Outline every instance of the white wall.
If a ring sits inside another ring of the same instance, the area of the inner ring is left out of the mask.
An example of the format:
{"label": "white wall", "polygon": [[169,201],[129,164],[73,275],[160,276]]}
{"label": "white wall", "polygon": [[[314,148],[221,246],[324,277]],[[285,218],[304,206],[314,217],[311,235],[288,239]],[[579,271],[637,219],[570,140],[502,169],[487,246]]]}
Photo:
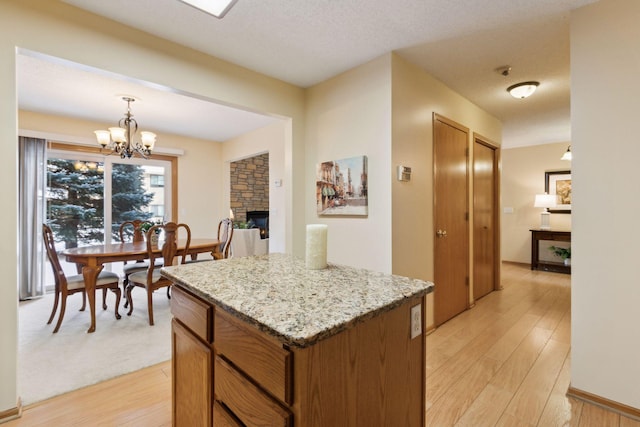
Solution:
{"label": "white wall", "polygon": [[[228,215],[230,204],[230,163],[245,158],[266,152],[269,152],[269,252],[286,252],[286,236],[285,231],[287,222],[286,209],[286,189],[292,187],[291,177],[285,167],[285,144],[287,132],[291,125],[289,120],[281,120],[265,127],[224,142],[222,151],[223,163],[223,175],[222,179],[224,196],[223,209],[225,213],[223,217]],[[283,185],[279,186],[274,185],[276,180],[280,180]]]}
{"label": "white wall", "polygon": [[0,142],[4,153],[0,176],[4,209],[0,210],[0,234],[3,238],[0,248],[0,267],[4,278],[0,290],[0,413],[16,408],[17,398],[16,360],[17,356],[17,193],[17,139],[16,48],[22,48],[112,72],[135,79],[153,83],[234,106],[243,106],[250,110],[292,118],[292,128],[288,131],[285,149],[286,168],[290,168],[293,178],[287,190],[287,214],[291,221],[286,231],[286,241],[294,253],[303,251],[304,239],[301,232],[293,233],[296,228],[303,230],[304,210],[303,198],[295,199],[290,195],[304,193],[303,171],[304,167],[304,91],[299,88],[186,48],[88,13],[58,1],[23,0],[19,2],[0,1],[0,119]]}
{"label": "white wall", "polygon": [[[502,149],[502,178],[501,193],[503,210],[512,207],[513,213],[502,213],[502,234],[501,238],[502,260],[523,263],[530,263],[531,257],[531,234],[530,229],[539,228],[542,209],[533,207],[535,195],[545,193],[545,172],[571,170],[572,162],[566,161],[560,159],[569,146],[569,142],[557,143],[507,149]],[[571,214],[554,214],[550,215],[551,229],[571,231]],[[549,251],[541,249],[539,258],[549,260],[553,259]]]}
{"label": "white wall", "polygon": [[638,222],[640,199],[638,195],[640,147],[637,126],[640,109],[639,56],[640,24],[640,3],[636,0],[602,0],[576,11],[571,15],[572,123],[573,179],[572,324],[572,387],[640,410],[640,280],[637,266],[640,258],[640,229]]}
{"label": "white wall", "polygon": [[[17,228],[18,208],[17,204],[18,196],[17,166],[18,158],[17,141],[16,74],[15,49],[0,36],[0,92],[2,96],[0,100],[0,146],[4,154],[0,169],[0,182],[2,182],[2,199],[4,207],[0,211],[0,233],[3,237],[0,243],[0,269],[3,273],[3,279],[0,284],[0,413],[17,409],[17,383],[16,378],[17,356],[17,332],[18,314],[17,310],[18,298],[17,287],[18,241]],[[2,13],[0,13],[0,29],[8,24],[2,18]]]}
{"label": "white wall", "polygon": [[[306,125],[305,200],[307,224],[320,223],[328,225],[328,261],[387,273],[391,273],[391,183],[390,179],[391,143],[391,55],[387,55],[349,71],[309,89],[307,99]],[[368,156],[368,217],[330,217],[317,215],[315,195],[316,181],[315,171],[318,163],[364,155]]]}

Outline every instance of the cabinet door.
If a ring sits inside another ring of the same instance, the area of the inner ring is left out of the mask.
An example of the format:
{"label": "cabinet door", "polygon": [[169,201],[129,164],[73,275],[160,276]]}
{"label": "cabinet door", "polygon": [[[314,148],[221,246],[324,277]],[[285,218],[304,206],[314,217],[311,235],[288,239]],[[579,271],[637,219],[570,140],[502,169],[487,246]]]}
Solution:
{"label": "cabinet door", "polygon": [[212,409],[213,405],[212,392],[213,373],[212,366],[212,350],[177,321],[173,318],[172,323],[172,375],[173,397],[173,426],[179,427],[184,426],[195,427],[212,425]]}

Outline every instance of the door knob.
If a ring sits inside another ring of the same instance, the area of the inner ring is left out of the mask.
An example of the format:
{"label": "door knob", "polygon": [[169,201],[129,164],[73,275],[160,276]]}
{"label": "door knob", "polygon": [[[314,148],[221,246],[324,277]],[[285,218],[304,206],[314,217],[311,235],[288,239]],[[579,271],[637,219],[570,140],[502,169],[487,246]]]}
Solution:
{"label": "door knob", "polygon": [[445,230],[438,229],[436,233],[437,237],[442,238],[447,236],[447,231]]}

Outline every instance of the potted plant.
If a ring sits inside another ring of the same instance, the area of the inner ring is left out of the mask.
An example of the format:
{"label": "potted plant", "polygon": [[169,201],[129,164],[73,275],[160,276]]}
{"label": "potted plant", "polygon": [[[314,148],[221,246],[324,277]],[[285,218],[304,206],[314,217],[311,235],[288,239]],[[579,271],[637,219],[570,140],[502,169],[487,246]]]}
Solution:
{"label": "potted plant", "polygon": [[550,246],[549,249],[550,250],[557,256],[561,257],[563,260],[564,264],[568,266],[571,265],[571,247],[566,248],[564,247]]}
{"label": "potted plant", "polygon": [[236,222],[234,220],[233,227],[233,228],[238,229],[245,229],[249,228],[248,223],[244,221],[240,221]]}
{"label": "potted plant", "polygon": [[[143,222],[140,226],[141,231],[146,235],[148,231],[152,226],[157,225],[161,225],[162,221],[159,220],[155,222],[147,221]],[[159,235],[162,230],[160,229],[156,229],[154,235],[155,236],[151,236],[152,245],[153,244],[158,244],[159,236]]]}

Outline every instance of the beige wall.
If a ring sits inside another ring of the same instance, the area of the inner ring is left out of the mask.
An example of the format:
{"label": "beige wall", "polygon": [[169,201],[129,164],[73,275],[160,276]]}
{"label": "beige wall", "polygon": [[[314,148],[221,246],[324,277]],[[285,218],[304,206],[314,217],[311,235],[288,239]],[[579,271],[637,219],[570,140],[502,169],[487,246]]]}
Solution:
{"label": "beige wall", "polygon": [[573,185],[572,322],[571,386],[640,410],[640,309],[640,284],[638,278],[638,261],[640,257],[640,228],[638,224],[640,201],[638,195],[640,147],[637,126],[640,109],[640,94],[638,52],[640,4],[637,0],[602,0],[571,13],[571,68],[573,161]]}
{"label": "beige wall", "polygon": [[[222,182],[222,145],[217,142],[202,140],[158,132],[157,152],[168,151],[182,151],[178,158],[178,218],[171,219],[189,224],[193,235],[199,237],[217,237],[217,221],[225,212],[222,207],[222,190],[220,186],[212,186],[210,182]],[[27,134],[38,132],[38,137],[65,143],[95,144],[93,130],[104,127],[104,123],[93,122],[25,111],[19,111],[19,129]]]}
{"label": "beige wall", "polygon": [[[470,127],[471,132],[476,132],[496,142],[500,142],[502,129],[500,122],[421,70],[393,54],[389,54],[363,65],[312,88],[308,91],[307,114],[307,149],[306,176],[307,188],[314,188],[316,164],[323,161],[366,154],[369,159],[369,216],[365,218],[337,218],[317,216],[314,197],[307,197],[307,223],[324,223],[329,225],[329,261],[341,263],[433,281],[432,114],[436,112]],[[395,167],[400,164],[412,167],[412,181],[399,183],[395,178]],[[433,299],[429,295],[427,328],[433,325]]]}
{"label": "beige wall", "polygon": [[[502,260],[523,263],[530,263],[531,249],[531,234],[529,230],[540,226],[540,214],[543,208],[535,208],[533,205],[536,194],[543,194],[545,189],[545,172],[571,170],[572,162],[560,160],[570,143],[566,142],[516,148],[502,150],[502,178],[501,193],[503,210],[502,215]],[[563,230],[571,230],[571,214],[550,214],[550,222],[552,229]],[[547,252],[541,247],[540,255],[542,259]],[[511,213],[506,211],[513,209]]]}
{"label": "beige wall", "polygon": [[[85,12],[57,1],[23,0],[19,2],[0,1],[0,115],[2,122],[0,137],[4,155],[0,178],[4,185],[3,198],[6,207],[0,211],[0,234],[4,237],[0,250],[0,268],[3,272],[4,284],[0,289],[0,385],[0,412],[15,408],[18,389],[16,374],[17,354],[17,234],[17,149],[16,48],[24,49],[109,71],[135,79],[155,83],[189,94],[195,94],[206,99],[217,100],[232,106],[242,106],[255,111],[291,118],[291,126],[285,136],[285,166],[291,176],[300,175],[300,179],[291,179],[285,195],[288,220],[286,232],[287,251],[300,252],[304,246],[303,233],[294,233],[293,229],[303,229],[304,215],[303,198],[293,200],[292,193],[304,194],[303,174],[304,164],[303,122],[304,90],[208,56]],[[191,212],[186,211],[186,219],[190,219]]]}
{"label": "beige wall", "polygon": [[[270,152],[270,169],[280,173],[271,177],[270,206],[278,206],[271,225],[280,228],[282,245],[277,251],[304,253],[304,224],[321,222],[329,225],[329,261],[427,279],[433,279],[432,158],[432,112],[436,112],[500,143],[501,123],[398,56],[387,54],[306,91],[89,14],[59,2],[26,0],[0,3],[0,138],[5,154],[0,174],[6,208],[0,211],[0,232],[4,237],[0,250],[0,265],[4,278],[0,293],[0,412],[15,407],[18,391],[16,377],[17,331],[17,234],[17,130],[15,58],[16,47],[55,56],[230,104],[284,117],[282,122],[255,132],[269,137],[282,155],[273,156],[271,149],[258,148]],[[604,0],[573,15],[572,43],[574,139],[580,143],[574,148],[574,210],[579,212],[574,225],[575,254],[574,261],[574,285],[573,386],[640,408],[635,387],[639,382],[640,345],[634,339],[640,319],[634,304],[640,297],[632,267],[637,254],[638,230],[630,226],[639,207],[626,186],[602,185],[611,176],[618,182],[638,182],[634,163],[640,146],[633,143],[635,135],[626,131],[640,109],[636,95],[635,67],[626,53],[634,50],[639,31],[629,18],[640,12],[634,0]],[[337,218],[317,217],[313,193],[316,162],[360,155],[369,156],[369,216],[365,218]],[[222,163],[251,154],[258,141],[251,134],[210,152],[179,168],[182,182],[179,219],[194,222],[202,231],[211,224],[209,218],[198,213],[217,207],[201,204],[202,193],[191,188],[192,180],[200,180],[203,168],[210,169],[216,155]],[[414,173],[410,185],[395,181],[394,167],[398,164],[412,166]],[[228,213],[228,196],[216,194],[218,206],[217,218]],[[199,145],[181,144],[187,161]],[[224,182],[224,166],[211,173],[211,179]],[[619,125],[602,132],[598,127],[603,120]],[[274,179],[281,178],[284,185],[278,190],[272,187]],[[418,226],[414,212],[426,207]],[[124,60],[114,62],[111,52]],[[595,202],[595,196],[609,203]],[[210,181],[203,191],[211,191]],[[602,206],[619,207],[613,211]],[[627,10],[616,10],[622,4]]]}
{"label": "beige wall", "polygon": [[[392,247],[393,273],[433,281],[434,275],[433,174],[433,112],[437,113],[470,128],[470,150],[472,150],[471,139],[474,131],[499,144],[502,130],[500,122],[429,75],[393,54],[393,78],[392,161],[386,176],[392,181],[392,218],[391,225],[393,237]],[[395,168],[399,165],[412,167],[411,182],[401,182],[395,178]],[[433,326],[433,293],[427,299],[427,329]],[[470,285],[470,300],[473,289]]]}
{"label": "beige wall", "polygon": [[[307,94],[305,185],[307,191],[305,201],[307,223],[320,223],[328,225],[328,261],[385,272],[391,272],[391,207],[389,201],[391,190],[390,172],[391,146],[391,55],[389,54],[340,75],[309,89]],[[351,218],[318,216],[316,209],[315,188],[315,172],[317,163],[363,155],[368,156],[368,216]]]}

